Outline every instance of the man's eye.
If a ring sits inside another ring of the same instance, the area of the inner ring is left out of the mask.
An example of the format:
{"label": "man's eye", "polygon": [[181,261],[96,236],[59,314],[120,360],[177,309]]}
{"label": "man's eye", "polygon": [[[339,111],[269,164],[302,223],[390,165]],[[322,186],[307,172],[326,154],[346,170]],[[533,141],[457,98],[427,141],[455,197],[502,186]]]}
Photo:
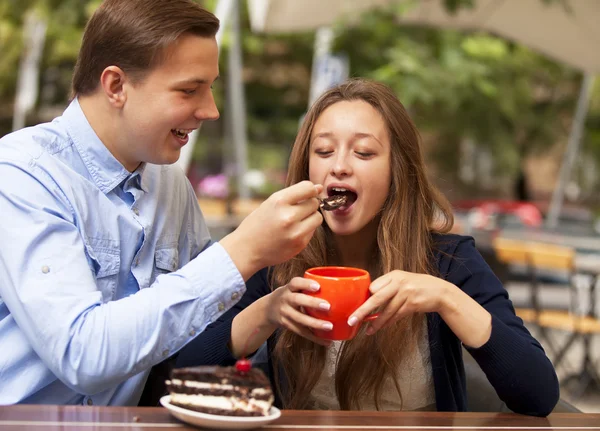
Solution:
{"label": "man's eye", "polygon": [[196,93],[196,89],[184,89],[180,90],[185,94],[188,95],[192,95]]}

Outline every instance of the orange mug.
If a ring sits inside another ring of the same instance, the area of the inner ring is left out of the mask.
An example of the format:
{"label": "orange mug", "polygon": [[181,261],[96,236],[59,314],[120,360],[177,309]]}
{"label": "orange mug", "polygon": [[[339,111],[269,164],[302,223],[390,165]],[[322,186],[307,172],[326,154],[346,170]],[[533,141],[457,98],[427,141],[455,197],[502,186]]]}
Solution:
{"label": "orange mug", "polygon": [[[330,309],[326,311],[309,308],[305,310],[307,314],[315,318],[331,322],[334,328],[330,331],[313,329],[313,333],[320,338],[332,340],[347,340],[353,338],[357,333],[360,325],[349,326],[347,322],[352,313],[362,305],[370,296],[369,288],[371,283],[369,273],[361,268],[328,266],[311,268],[305,271],[304,277],[319,282],[320,290],[313,292],[304,291],[305,294],[326,300],[330,305]],[[373,314],[366,317],[363,321],[375,320],[379,315]]]}

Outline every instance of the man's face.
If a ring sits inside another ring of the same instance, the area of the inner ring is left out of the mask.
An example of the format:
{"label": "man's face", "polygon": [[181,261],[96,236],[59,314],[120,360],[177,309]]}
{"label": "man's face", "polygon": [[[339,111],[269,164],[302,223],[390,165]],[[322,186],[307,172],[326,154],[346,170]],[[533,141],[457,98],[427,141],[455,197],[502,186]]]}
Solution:
{"label": "man's face", "polygon": [[169,49],[163,62],[152,70],[142,81],[134,84],[130,81],[125,84],[126,98],[122,111],[121,129],[117,138],[118,146],[117,151],[119,159],[130,172],[143,162],[158,164],[172,164],[178,160],[181,148],[188,143],[190,131],[200,127],[203,121],[219,119],[219,115],[212,92],[212,85],[218,77],[218,48],[215,38],[205,38],[188,34],[180,37]]}

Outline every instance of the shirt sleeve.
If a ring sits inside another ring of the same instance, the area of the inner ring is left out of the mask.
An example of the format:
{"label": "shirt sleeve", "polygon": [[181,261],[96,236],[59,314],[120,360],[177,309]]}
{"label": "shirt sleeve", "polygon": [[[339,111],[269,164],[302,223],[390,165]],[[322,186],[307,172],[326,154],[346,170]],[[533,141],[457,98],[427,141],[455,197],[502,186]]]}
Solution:
{"label": "shirt sleeve", "polygon": [[80,393],[90,395],[111,387],[163,360],[180,349],[225,312],[235,303],[235,298],[246,291],[243,279],[226,252],[219,244],[214,244],[178,271],[158,276],[152,287],[125,298],[104,303],[86,256],[74,213],[67,199],[50,177],[32,163],[26,166],[0,161],[0,209],[0,295],[15,321],[37,354],[51,371],[68,386]]}
{"label": "shirt sleeve", "polygon": [[231,353],[228,346],[231,336],[232,321],[239,313],[251,304],[271,292],[268,281],[268,269],[263,269],[252,276],[246,283],[246,292],[237,304],[215,322],[209,325],[206,330],[183,348],[179,353],[177,358],[176,367],[185,367],[203,365],[221,365],[226,366],[235,364],[236,359]]}
{"label": "shirt sleeve", "polygon": [[482,369],[500,397],[512,411],[523,414],[545,416],[551,412],[559,398],[559,383],[553,366],[539,342],[531,335],[515,312],[507,292],[475,247],[474,239],[464,237],[459,240],[450,262],[447,279],[468,294],[492,315],[492,329],[489,341],[479,348],[466,348]]}
{"label": "shirt sleeve", "polygon": [[211,240],[210,234],[193,188],[188,179],[183,175],[182,181],[185,183],[181,185],[185,190],[187,198],[188,206],[186,213],[186,217],[185,224],[187,227],[186,231],[182,233],[179,243],[180,245],[180,252],[184,255],[189,256],[190,260],[195,258],[205,248]]}

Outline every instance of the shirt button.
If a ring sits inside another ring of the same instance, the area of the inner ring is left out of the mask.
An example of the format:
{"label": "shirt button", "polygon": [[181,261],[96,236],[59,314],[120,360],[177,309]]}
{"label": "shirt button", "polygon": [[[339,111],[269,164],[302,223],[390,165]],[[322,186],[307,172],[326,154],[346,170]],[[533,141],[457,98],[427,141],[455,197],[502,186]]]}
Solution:
{"label": "shirt button", "polygon": [[192,337],[196,335],[196,331],[193,329],[189,331],[189,335]]}
{"label": "shirt button", "polygon": [[162,352],[162,356],[165,357],[167,357],[169,355],[169,351],[170,350],[166,349]]}
{"label": "shirt button", "polygon": [[41,269],[42,273],[46,274],[50,272],[50,267],[46,265],[43,265]]}
{"label": "shirt button", "polygon": [[239,293],[238,292],[234,292],[231,296],[231,299],[235,301],[239,297]]}
{"label": "shirt button", "polygon": [[219,303],[218,306],[218,310],[220,311],[224,311],[225,307],[226,306],[222,303]]}
{"label": "shirt button", "polygon": [[136,216],[139,216],[139,212],[138,208],[134,208],[133,211]]}
{"label": "shirt button", "polygon": [[87,403],[87,405],[91,406],[92,404],[93,406],[93,400],[90,398],[88,398]]}

